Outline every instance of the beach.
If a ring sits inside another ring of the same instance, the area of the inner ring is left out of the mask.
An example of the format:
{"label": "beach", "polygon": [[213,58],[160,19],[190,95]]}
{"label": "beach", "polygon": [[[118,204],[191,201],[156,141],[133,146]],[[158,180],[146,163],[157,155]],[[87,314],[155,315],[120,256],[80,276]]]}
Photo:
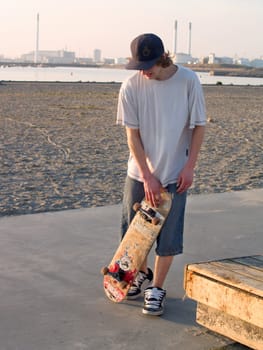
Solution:
{"label": "beach", "polygon": [[[124,127],[115,125],[118,93],[121,84],[113,83],[32,83],[2,82],[0,86],[1,101],[0,106],[0,156],[1,160],[0,175],[0,216],[27,214],[50,211],[93,207],[119,204],[122,199],[122,192],[126,171],[128,152]],[[262,150],[263,106],[263,86],[218,86],[204,86],[208,120],[205,139],[196,170],[194,183],[189,194],[214,193],[259,188],[263,187]]]}

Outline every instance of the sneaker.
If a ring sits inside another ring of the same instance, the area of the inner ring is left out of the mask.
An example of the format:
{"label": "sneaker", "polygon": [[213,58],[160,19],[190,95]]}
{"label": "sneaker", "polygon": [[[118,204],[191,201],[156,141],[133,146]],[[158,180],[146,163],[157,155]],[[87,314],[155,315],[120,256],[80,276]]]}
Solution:
{"label": "sneaker", "polygon": [[143,311],[142,309],[143,314],[152,315],[156,315],[158,316],[163,314],[164,308],[164,302],[166,294],[166,291],[160,288],[156,287],[150,287],[144,290],[144,304]]}
{"label": "sneaker", "polygon": [[149,286],[149,285],[153,279],[153,273],[151,269],[149,267],[147,275],[145,272],[139,271],[139,272],[134,281],[128,292],[127,297],[128,300],[133,300],[139,297],[146,287]]}

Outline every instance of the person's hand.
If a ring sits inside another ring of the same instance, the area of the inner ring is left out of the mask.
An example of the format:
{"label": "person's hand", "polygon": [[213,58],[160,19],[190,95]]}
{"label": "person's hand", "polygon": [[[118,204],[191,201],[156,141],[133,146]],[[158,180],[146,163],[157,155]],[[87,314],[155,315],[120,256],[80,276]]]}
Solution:
{"label": "person's hand", "polygon": [[182,193],[184,192],[192,185],[194,176],[194,171],[192,168],[184,167],[180,174],[179,175],[177,183],[177,193],[181,194]]}
{"label": "person's hand", "polygon": [[163,188],[159,180],[157,179],[152,175],[148,178],[148,179],[144,181],[144,186],[145,196],[146,200],[150,203],[150,205],[154,207],[158,207],[161,203],[162,202],[161,193],[163,190]]}

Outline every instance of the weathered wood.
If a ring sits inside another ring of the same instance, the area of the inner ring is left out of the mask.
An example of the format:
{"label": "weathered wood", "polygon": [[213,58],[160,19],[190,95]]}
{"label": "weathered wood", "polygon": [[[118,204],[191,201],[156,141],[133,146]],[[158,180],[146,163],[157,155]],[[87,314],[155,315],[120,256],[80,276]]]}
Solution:
{"label": "weathered wood", "polygon": [[256,350],[263,350],[263,329],[239,319],[238,317],[231,316],[224,312],[215,309],[204,304],[198,303],[197,310],[197,322],[213,331],[214,331],[230,338],[252,348]]}
{"label": "weathered wood", "polygon": [[251,268],[255,268],[261,270],[259,271],[263,271],[263,256],[256,255],[258,256],[251,256],[240,258],[231,259],[232,261],[237,262],[241,264],[249,266]]}
{"label": "weathered wood", "polygon": [[229,261],[217,262],[211,262],[211,266],[219,267],[220,268],[226,271],[232,272],[235,276],[241,275],[243,278],[247,278],[252,279],[261,283],[263,283],[263,268],[262,270],[243,264],[237,264],[238,260],[234,262],[230,260]]}
{"label": "weathered wood", "polygon": [[[242,265],[237,261],[235,263],[235,259],[232,259],[232,264],[233,265],[229,264],[229,259],[214,262],[213,261],[204,263],[192,264],[187,266],[186,269],[195,272],[199,274],[216,280],[220,282],[225,283],[234,287],[241,288],[245,291],[263,297],[263,272],[258,269],[253,268]],[[263,269],[263,260],[261,263]],[[259,264],[260,262],[259,258],[258,260]]]}
{"label": "weathered wood", "polygon": [[257,350],[263,350],[263,255],[235,258],[191,264],[185,267],[185,289],[188,296],[198,302],[197,315],[197,322],[212,330],[253,348]]}
{"label": "weathered wood", "polygon": [[186,286],[186,292],[189,297],[204,304],[225,312],[233,316],[238,317],[243,320],[251,323],[263,329],[263,299],[253,294],[250,294],[243,290],[221,282],[214,279],[208,278],[191,271],[188,272]]}

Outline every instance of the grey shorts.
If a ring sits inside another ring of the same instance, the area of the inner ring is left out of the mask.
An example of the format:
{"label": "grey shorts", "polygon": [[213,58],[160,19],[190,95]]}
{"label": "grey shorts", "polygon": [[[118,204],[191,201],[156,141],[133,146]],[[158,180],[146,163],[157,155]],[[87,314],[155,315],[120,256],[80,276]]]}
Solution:
{"label": "grey shorts", "polygon": [[[183,242],[184,220],[187,192],[180,194],[176,193],[177,184],[172,184],[167,186],[167,191],[173,194],[172,206],[169,214],[156,242],[156,254],[159,256],[172,256],[180,254],[183,252]],[[143,183],[127,177],[125,182],[122,213],[121,238],[125,235],[129,225],[135,214],[133,207],[133,203],[140,202],[145,196]]]}

